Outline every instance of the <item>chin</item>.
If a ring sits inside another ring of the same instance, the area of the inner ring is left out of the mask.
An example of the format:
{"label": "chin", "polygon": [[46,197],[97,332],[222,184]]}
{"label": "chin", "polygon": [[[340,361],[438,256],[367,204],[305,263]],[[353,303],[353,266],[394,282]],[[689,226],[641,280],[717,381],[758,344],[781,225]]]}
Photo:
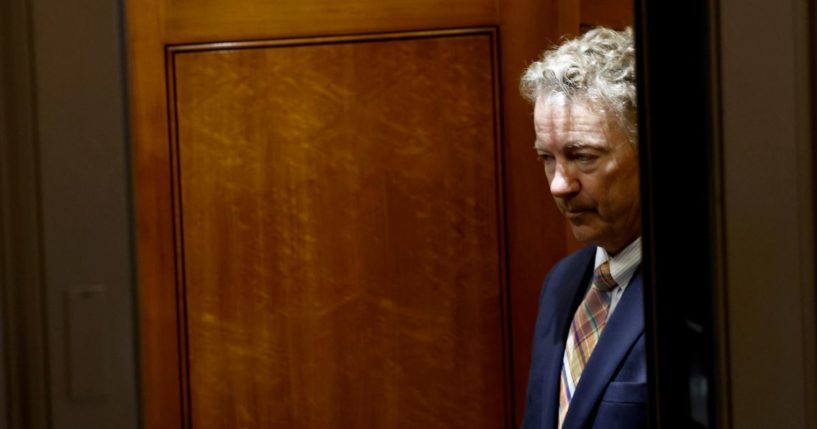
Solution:
{"label": "chin", "polygon": [[579,241],[588,245],[598,245],[597,242],[599,235],[590,231],[582,230],[581,227],[573,227],[573,234],[577,241]]}

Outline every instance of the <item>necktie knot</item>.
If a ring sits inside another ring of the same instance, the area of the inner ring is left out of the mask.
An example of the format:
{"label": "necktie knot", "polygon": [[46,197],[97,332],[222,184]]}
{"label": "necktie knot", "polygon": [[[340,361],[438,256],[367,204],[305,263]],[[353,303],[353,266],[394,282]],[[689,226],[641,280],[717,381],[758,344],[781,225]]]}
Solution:
{"label": "necktie knot", "polygon": [[600,290],[604,292],[608,292],[617,287],[617,284],[610,273],[609,261],[605,261],[605,262],[595,269],[593,279],[593,286]]}

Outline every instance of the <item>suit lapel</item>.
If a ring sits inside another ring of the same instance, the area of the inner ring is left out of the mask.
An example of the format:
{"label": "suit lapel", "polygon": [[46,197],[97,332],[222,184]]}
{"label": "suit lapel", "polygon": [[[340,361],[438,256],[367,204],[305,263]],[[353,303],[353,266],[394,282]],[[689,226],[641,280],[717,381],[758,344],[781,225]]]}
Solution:
{"label": "suit lapel", "polygon": [[572,399],[563,427],[565,429],[580,428],[584,426],[619,365],[626,356],[632,346],[644,330],[643,303],[641,279],[640,273],[637,271],[609,320],[600,339],[587,364]]}
{"label": "suit lapel", "polygon": [[[592,274],[595,251],[595,247],[589,247],[575,256],[565,268],[564,277],[552,279],[550,287],[554,288],[554,295],[546,300],[543,314],[552,314],[553,324],[546,331],[545,338],[533,343],[540,347],[540,352],[543,357],[542,392],[543,402],[541,424],[541,429],[555,429],[557,425],[557,420],[559,401],[559,387],[562,363],[568,330],[574,314],[584,295]],[[572,303],[568,307],[563,303]]]}

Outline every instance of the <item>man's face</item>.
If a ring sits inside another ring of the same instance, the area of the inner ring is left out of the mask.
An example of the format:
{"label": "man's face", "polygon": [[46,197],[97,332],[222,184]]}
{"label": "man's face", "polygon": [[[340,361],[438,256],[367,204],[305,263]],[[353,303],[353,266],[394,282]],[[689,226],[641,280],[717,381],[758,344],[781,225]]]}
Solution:
{"label": "man's face", "polygon": [[615,254],[640,235],[640,206],[638,161],[636,152],[619,125],[599,109],[594,109],[591,104],[580,102],[568,102],[540,97],[535,104],[534,121],[536,136],[535,148],[543,162],[551,193],[557,205],[570,223],[574,234],[578,240],[603,247],[610,253]]}

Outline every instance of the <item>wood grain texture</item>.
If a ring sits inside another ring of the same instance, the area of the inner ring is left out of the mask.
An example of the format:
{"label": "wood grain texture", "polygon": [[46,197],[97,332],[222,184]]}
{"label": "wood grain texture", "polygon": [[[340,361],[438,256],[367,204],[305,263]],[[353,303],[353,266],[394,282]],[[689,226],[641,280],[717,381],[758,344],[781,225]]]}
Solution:
{"label": "wood grain texture", "polygon": [[604,26],[616,29],[623,29],[628,26],[632,26],[634,21],[634,0],[581,0],[580,6],[581,14],[581,28],[588,29],[597,26]]}
{"label": "wood grain texture", "polygon": [[345,34],[487,25],[495,22],[497,14],[497,2],[493,0],[361,0],[342,2],[331,0],[247,0],[228,2],[213,0],[167,0],[166,30],[170,42],[211,41]]}
{"label": "wood grain texture", "polygon": [[534,149],[533,106],[519,94],[519,79],[529,64],[537,59],[566,33],[578,34],[578,0],[549,1],[501,1],[501,32],[503,111],[503,135],[505,162],[505,193],[508,233],[507,241],[511,331],[512,343],[511,347],[514,390],[515,420],[513,427],[518,427],[524,410],[534,324],[537,312],[541,287],[545,275],[554,264],[566,255],[566,227],[548,189],[543,166],[537,158]]}
{"label": "wood grain texture", "polygon": [[[557,0],[558,20],[557,18],[558,32],[558,36],[561,38],[569,38],[574,37],[580,34],[581,12],[582,0]],[[554,44],[559,43],[556,39]]]}
{"label": "wood grain texture", "polygon": [[144,427],[152,429],[174,429],[182,426],[181,386],[179,382],[180,359],[178,341],[175,251],[170,167],[171,163],[168,137],[167,100],[164,40],[164,0],[125,1],[128,33],[130,111],[136,250],[138,274],[139,325]]}
{"label": "wood grain texture", "polygon": [[181,385],[186,384],[179,371],[180,356],[174,256],[176,249],[173,227],[174,218],[169,133],[165,62],[165,46],[191,43],[283,39],[299,36],[328,36],[492,25],[501,36],[499,61],[501,124],[505,168],[503,182],[507,231],[506,252],[510,314],[504,316],[512,332],[504,353],[511,357],[513,394],[507,398],[515,403],[513,419],[518,422],[523,409],[532,334],[541,280],[553,264],[565,254],[565,226],[549,196],[542,171],[533,151],[532,107],[518,95],[518,79],[523,69],[564,33],[578,33],[578,0],[490,0],[443,2],[436,0],[374,2],[370,0],[344,1],[344,7],[326,10],[327,0],[276,1],[244,0],[229,2],[174,0],[126,1],[127,17],[136,230],[138,256],[144,423],[147,428],[176,428],[184,425]]}
{"label": "wood grain texture", "polygon": [[559,212],[550,194],[542,166],[535,157],[533,147],[532,105],[521,98],[518,90],[519,78],[530,63],[538,59],[544,50],[551,48],[563,38],[579,36],[583,22],[618,26],[622,18],[630,16],[627,26],[632,24],[632,4],[619,0],[554,0],[542,2],[499,1],[502,61],[503,115],[503,137],[506,161],[505,178],[505,191],[508,231],[508,256],[512,343],[515,425],[519,424],[524,408],[534,323],[538,307],[540,286],[548,270],[564,256],[584,246],[575,239],[569,224]]}
{"label": "wood grain texture", "polygon": [[466,36],[186,52],[174,54],[188,334],[191,411],[193,428],[269,427],[360,428],[494,428],[506,426],[502,296],[503,285],[499,151],[496,129],[492,35],[488,33]]}

